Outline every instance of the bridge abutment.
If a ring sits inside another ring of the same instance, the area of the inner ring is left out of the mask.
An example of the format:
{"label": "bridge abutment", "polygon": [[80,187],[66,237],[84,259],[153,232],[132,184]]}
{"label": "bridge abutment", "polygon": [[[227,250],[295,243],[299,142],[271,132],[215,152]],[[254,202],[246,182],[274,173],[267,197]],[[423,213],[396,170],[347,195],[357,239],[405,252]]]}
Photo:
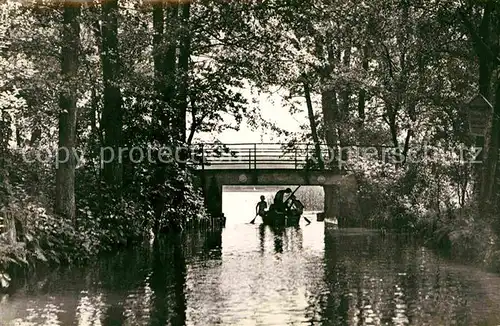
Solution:
{"label": "bridge abutment", "polygon": [[254,171],[233,169],[222,170],[208,169],[200,172],[200,176],[202,180],[205,198],[205,204],[210,215],[214,217],[219,217],[223,215],[222,206],[223,185],[268,185],[281,186],[290,185],[314,185],[323,187],[325,196],[324,203],[324,207],[325,217],[329,219],[337,219],[341,225],[341,195],[342,190],[349,181],[351,177],[341,175],[333,171],[310,171],[307,174],[300,170],[286,170],[270,169],[266,170],[262,169]]}
{"label": "bridge abutment", "polygon": [[324,211],[326,219],[337,219],[339,222],[340,227],[340,220],[339,216],[340,210],[340,187],[337,185],[323,185],[324,195]]}
{"label": "bridge abutment", "polygon": [[222,203],[223,189],[223,185],[214,175],[208,180],[209,184],[204,186],[205,205],[209,214],[213,217],[222,217]]}
{"label": "bridge abutment", "polygon": [[[224,185],[237,185],[242,186],[263,185],[270,186],[311,185],[322,186],[325,194],[324,205],[325,217],[329,219],[337,219],[343,226],[351,214],[345,210],[341,196],[347,194],[346,185],[353,182],[353,176],[340,169],[333,170],[311,169],[309,165],[310,159],[316,152],[316,147],[306,143],[283,144],[275,143],[260,143],[228,144],[214,143],[212,144],[201,144],[199,154],[201,158],[201,169],[195,170],[203,185],[206,206],[210,214],[215,217],[222,216],[222,190]],[[329,147],[322,147],[325,154],[330,154]]]}

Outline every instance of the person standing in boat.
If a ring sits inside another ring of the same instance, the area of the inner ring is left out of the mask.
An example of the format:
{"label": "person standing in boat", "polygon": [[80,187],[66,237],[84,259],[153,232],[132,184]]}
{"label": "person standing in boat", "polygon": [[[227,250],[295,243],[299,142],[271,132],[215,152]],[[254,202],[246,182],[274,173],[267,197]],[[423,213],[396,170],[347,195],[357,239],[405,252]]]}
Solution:
{"label": "person standing in boat", "polygon": [[257,203],[256,208],[256,214],[262,217],[266,214],[267,210],[266,212],[267,207],[267,203],[265,200],[265,196],[261,195],[260,197],[260,201]]}
{"label": "person standing in boat", "polygon": [[290,188],[286,188],[286,189],[279,190],[276,194],[274,198],[274,205],[276,209],[280,211],[284,211],[286,206],[285,205],[284,198],[285,194],[289,194],[293,192],[292,191]]}

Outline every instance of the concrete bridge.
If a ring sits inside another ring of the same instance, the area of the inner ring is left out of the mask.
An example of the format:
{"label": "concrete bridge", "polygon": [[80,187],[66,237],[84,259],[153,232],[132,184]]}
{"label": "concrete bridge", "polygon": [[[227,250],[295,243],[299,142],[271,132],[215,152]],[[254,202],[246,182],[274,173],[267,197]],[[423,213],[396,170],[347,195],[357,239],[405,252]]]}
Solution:
{"label": "concrete bridge", "polygon": [[[344,184],[353,183],[353,178],[340,169],[319,169],[314,162],[318,161],[313,153],[316,151],[314,145],[305,143],[237,143],[233,144],[211,143],[193,144],[191,152],[191,158],[205,195],[205,200],[209,213],[213,216],[219,216],[223,215],[222,206],[222,199],[223,185],[246,185],[250,186],[259,185],[273,186],[286,185],[313,185],[322,186],[325,190],[325,212],[328,218],[338,217],[338,197]],[[333,160],[333,154],[324,145],[320,147],[322,154],[322,160],[327,163]]]}

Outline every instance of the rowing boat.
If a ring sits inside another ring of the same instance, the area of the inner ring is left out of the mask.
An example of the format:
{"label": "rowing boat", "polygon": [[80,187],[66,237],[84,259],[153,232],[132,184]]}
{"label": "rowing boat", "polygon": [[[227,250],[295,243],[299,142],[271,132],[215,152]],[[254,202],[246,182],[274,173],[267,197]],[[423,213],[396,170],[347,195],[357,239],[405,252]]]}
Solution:
{"label": "rowing boat", "polygon": [[262,220],[264,224],[274,226],[294,226],[299,224],[303,211],[303,205],[297,199],[292,205],[286,212],[280,211],[275,208],[274,204],[270,206],[269,210],[262,216]]}
{"label": "rowing boat", "polygon": [[264,224],[274,226],[293,226],[298,225],[301,217],[301,215],[279,212],[275,211],[268,211],[262,218]]}

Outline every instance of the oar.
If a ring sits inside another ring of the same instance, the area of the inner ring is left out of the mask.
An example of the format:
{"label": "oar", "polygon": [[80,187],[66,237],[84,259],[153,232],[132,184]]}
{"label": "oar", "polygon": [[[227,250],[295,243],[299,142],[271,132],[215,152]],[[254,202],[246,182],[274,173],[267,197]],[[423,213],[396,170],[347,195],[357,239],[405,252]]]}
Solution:
{"label": "oar", "polygon": [[294,196],[294,193],[302,186],[300,185],[287,197],[290,198],[293,194]]}
{"label": "oar", "polygon": [[[300,187],[302,187],[302,185],[299,185],[288,197],[285,201],[286,202],[287,202],[289,198],[290,198],[294,195],[297,190],[299,190]],[[289,208],[288,205],[287,208]]]}
{"label": "oar", "polygon": [[302,215],[302,216],[309,225],[311,222],[308,218]]}
{"label": "oar", "polygon": [[300,184],[294,191],[290,194],[285,202],[286,203],[287,203],[287,204],[286,208],[288,209],[290,208],[288,203],[287,202],[288,202],[289,198],[291,198],[294,194],[301,186]]}
{"label": "oar", "polygon": [[254,224],[255,221],[258,216],[258,212],[255,217],[254,216],[253,220],[250,221],[250,224]]}

